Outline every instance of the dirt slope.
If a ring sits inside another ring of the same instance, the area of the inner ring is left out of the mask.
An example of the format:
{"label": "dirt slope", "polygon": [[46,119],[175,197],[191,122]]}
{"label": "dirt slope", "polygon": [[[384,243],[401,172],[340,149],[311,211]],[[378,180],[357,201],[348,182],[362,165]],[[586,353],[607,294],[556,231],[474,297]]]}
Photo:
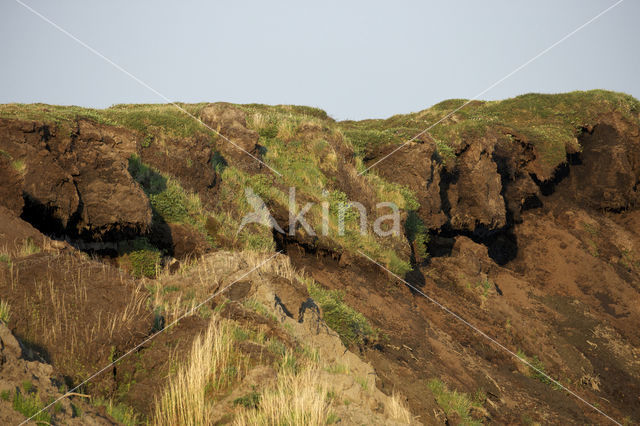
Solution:
{"label": "dirt slope", "polygon": [[[296,382],[306,380],[325,393],[305,396],[305,404],[316,404],[322,422],[457,424],[603,424],[610,421],[593,406],[622,424],[640,422],[640,208],[640,103],[626,95],[596,90],[558,95],[527,95],[503,101],[472,103],[400,150],[401,143],[461,104],[459,100],[446,101],[421,112],[377,120],[336,123],[321,110],[295,106],[204,104],[183,106],[221,134],[217,135],[170,106],[122,105],[103,110],[35,105],[0,105],[0,301],[10,308],[1,320],[22,343],[28,358],[47,366],[46,379],[27,390],[12,366],[10,388],[30,395],[39,408],[144,341],[134,352],[76,391],[90,396],[83,411],[47,409],[53,422],[103,420],[128,424],[146,422],[165,424],[178,421],[167,407],[181,395],[176,383],[189,383],[198,345],[222,330],[229,363],[188,393],[202,397],[206,422],[263,421],[270,398],[283,397],[292,417]],[[306,217],[315,233],[299,225],[287,236],[254,223],[240,229],[242,217],[253,210],[244,194],[247,187],[260,196],[281,228],[288,230],[290,187],[296,188],[296,210],[312,202]],[[401,234],[384,237],[373,233],[376,218],[384,212],[375,206],[387,200],[399,206]],[[358,201],[368,214],[363,223],[355,212],[346,215],[344,236],[338,233],[337,211],[343,201]],[[25,417],[26,410],[4,400],[0,410],[9,423]],[[327,236],[321,232],[324,202],[331,216]],[[404,280],[439,303],[434,303],[405,284]],[[260,265],[278,249],[277,261]]]}

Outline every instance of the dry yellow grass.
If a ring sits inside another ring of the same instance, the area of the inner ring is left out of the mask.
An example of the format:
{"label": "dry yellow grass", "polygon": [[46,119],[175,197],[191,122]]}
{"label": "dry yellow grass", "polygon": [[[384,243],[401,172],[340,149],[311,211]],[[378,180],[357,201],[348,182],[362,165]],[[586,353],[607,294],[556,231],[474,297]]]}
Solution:
{"label": "dry yellow grass", "polygon": [[[223,321],[214,315],[206,332],[194,340],[188,362],[169,378],[167,386],[161,396],[156,400],[154,412],[154,420],[157,425],[204,425],[213,423],[213,407],[209,393],[217,391],[229,385],[237,375],[241,374],[243,365],[233,347],[232,329],[227,321]],[[236,374],[230,375],[230,370]]]}
{"label": "dry yellow grass", "polygon": [[388,400],[385,410],[386,414],[393,420],[400,423],[407,424],[411,424],[412,418],[410,411],[408,409],[403,396],[399,392],[394,391],[391,396]]}
{"label": "dry yellow grass", "polygon": [[326,397],[328,388],[325,382],[321,379],[320,370],[316,367],[309,367],[298,373],[288,372],[281,372],[274,387],[265,391],[262,396],[258,408],[241,411],[234,420],[234,425],[309,425],[313,426],[326,424],[331,415],[330,406]]}
{"label": "dry yellow grass", "polygon": [[287,142],[292,140],[295,136],[297,126],[294,121],[287,120],[283,120],[278,123],[277,130],[277,137],[283,141]]}
{"label": "dry yellow grass", "polygon": [[[66,359],[70,362],[86,352],[86,344],[99,337],[111,340],[122,330],[132,330],[145,314],[148,295],[142,286],[134,284],[121,274],[117,275],[122,286],[130,295],[125,305],[115,309],[106,309],[93,316],[94,312],[90,311],[92,292],[91,286],[105,277],[108,266],[89,261],[74,256],[44,257],[41,262],[47,262],[49,272],[58,269],[67,272],[63,282],[61,276],[50,273],[36,281],[32,293],[25,297],[24,304],[27,309],[30,327],[28,337],[42,346],[53,345],[62,346],[68,355]],[[19,283],[18,270],[11,269],[10,281],[13,288]],[[40,309],[45,305],[52,315],[43,314]],[[78,321],[82,317],[87,321]]]}
{"label": "dry yellow grass", "polygon": [[249,117],[249,126],[254,130],[259,131],[267,127],[268,125],[268,121],[267,117],[263,114],[258,112],[253,114]]}

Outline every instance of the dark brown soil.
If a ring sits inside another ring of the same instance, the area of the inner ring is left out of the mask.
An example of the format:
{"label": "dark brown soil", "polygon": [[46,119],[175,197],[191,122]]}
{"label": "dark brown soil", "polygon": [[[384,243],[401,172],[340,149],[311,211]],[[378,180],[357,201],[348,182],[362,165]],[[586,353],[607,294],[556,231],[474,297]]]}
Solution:
{"label": "dark brown soil", "polygon": [[[640,209],[640,131],[620,116],[603,114],[599,123],[585,130],[579,139],[583,151],[569,150],[565,163],[549,171],[532,142],[516,134],[502,139],[498,129],[479,138],[464,140],[456,149],[455,158],[443,159],[428,136],[405,146],[376,167],[380,177],[413,189],[420,205],[417,213],[428,229],[430,258],[415,257],[417,247],[402,239],[396,252],[413,254],[413,271],[405,277],[412,288],[357,253],[342,253],[325,238],[274,235],[276,245],[288,255],[294,265],[326,288],[344,291],[346,303],[365,315],[380,332],[379,339],[351,349],[375,367],[379,388],[387,394],[399,389],[407,398],[412,411],[425,424],[460,421],[453,414],[444,415],[427,383],[439,378],[452,389],[481,397],[474,418],[497,424],[603,424],[605,417],[514,358],[513,352],[525,357],[567,388],[618,420],[640,421]],[[260,164],[218,138],[204,133],[185,139],[167,137],[160,129],[145,143],[136,132],[81,120],[61,125],[0,118],[0,298],[12,306],[10,329],[24,344],[30,358],[51,364],[57,377],[72,387],[155,332],[162,318],[150,311],[144,281],[135,280],[103,259],[88,256],[65,241],[101,244],[105,241],[144,238],[186,264],[211,248],[200,232],[187,225],[153,223],[148,198],[127,171],[127,158],[132,154],[179,181],[188,190],[197,192],[206,206],[214,206],[221,177],[214,168],[214,154],[219,150],[229,163],[251,173],[268,173]],[[195,315],[186,319],[92,381],[85,391],[116,398],[147,416],[171,368],[169,360],[187,356],[193,339],[207,327],[207,320]],[[340,161],[331,185],[371,209],[376,198],[361,177],[356,176],[352,150],[336,136],[310,123],[297,129],[299,138],[324,138]],[[249,328],[258,328],[292,348],[298,344],[272,319],[249,310],[238,303],[250,294],[255,283],[243,279],[225,294],[232,301],[221,307],[221,314]],[[226,104],[213,104],[203,110],[200,118],[223,135],[234,138],[243,149],[259,157],[258,134],[247,128],[244,111]],[[308,294],[284,278],[271,277],[282,313],[297,320]],[[254,361],[269,364],[269,356],[259,344],[244,342],[241,349]],[[386,145],[366,154],[370,166],[396,149]],[[281,207],[272,213],[284,225],[289,214]]]}

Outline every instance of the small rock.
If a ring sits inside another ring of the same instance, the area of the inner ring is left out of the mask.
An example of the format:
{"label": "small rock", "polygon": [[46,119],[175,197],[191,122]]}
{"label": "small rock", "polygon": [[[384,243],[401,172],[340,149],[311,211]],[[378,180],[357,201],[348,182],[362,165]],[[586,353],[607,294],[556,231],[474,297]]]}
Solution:
{"label": "small rock", "polygon": [[22,357],[22,350],[20,345],[17,339],[13,335],[9,329],[5,324],[0,322],[0,348],[2,351],[2,355],[7,356],[18,359]]}

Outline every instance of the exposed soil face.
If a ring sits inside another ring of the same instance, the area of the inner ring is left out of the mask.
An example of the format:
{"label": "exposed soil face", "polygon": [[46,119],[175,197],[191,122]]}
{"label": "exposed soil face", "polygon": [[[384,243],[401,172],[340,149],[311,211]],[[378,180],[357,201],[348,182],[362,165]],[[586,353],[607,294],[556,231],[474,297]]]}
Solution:
{"label": "exposed soil face", "polygon": [[261,156],[258,141],[259,137],[258,133],[247,128],[246,115],[241,109],[226,103],[216,103],[208,106],[203,109],[200,114],[200,118],[205,125],[219,133],[219,136],[216,140],[216,146],[222,153],[227,162],[249,172],[256,172],[264,166],[258,161]]}
{"label": "exposed soil face", "polygon": [[[284,148],[296,138],[310,145],[332,193],[358,201],[372,212],[380,199],[368,176],[358,176],[359,166],[374,166],[380,180],[410,189],[419,207],[401,213],[404,226],[410,214],[416,214],[430,239],[426,244],[428,256],[419,255],[423,244],[404,235],[387,244],[399,258],[410,259],[413,269],[403,277],[410,286],[362,256],[352,247],[367,248],[365,239],[343,250],[333,239],[298,232],[293,236],[274,233],[272,243],[292,262],[262,271],[248,252],[226,253],[220,247],[239,247],[238,237],[216,247],[209,241],[225,217],[212,218],[224,207],[237,206],[229,215],[244,216],[245,207],[228,198],[222,208],[224,166],[236,168],[238,182],[255,178],[263,191],[287,186],[242,150],[263,159],[262,135],[248,126],[245,109],[224,103],[202,106],[197,115],[210,127],[239,145],[235,147],[205,130],[183,138],[149,127],[146,133],[81,119],[56,123],[0,118],[0,299],[12,307],[6,331],[0,320],[1,360],[11,355],[11,387],[19,386],[21,367],[40,372],[37,387],[55,393],[52,383],[73,386],[159,330],[166,331],[81,389],[126,404],[146,419],[152,418],[156,398],[178,366],[187,362],[192,342],[206,331],[212,313],[232,322],[241,336],[235,343],[249,366],[238,378],[237,386],[216,392],[219,422],[229,422],[238,409],[235,399],[272,385],[286,350],[301,354],[312,346],[335,367],[345,361],[357,374],[333,377],[342,396],[348,395],[354,406],[335,405],[344,422],[382,424],[392,421],[383,407],[396,390],[406,398],[413,414],[424,424],[456,424],[472,421],[502,424],[601,424],[606,418],[516,358],[521,357],[618,421],[640,422],[640,232],[640,127],[620,113],[604,112],[564,146],[552,150],[529,134],[496,126],[481,135],[469,134],[448,150],[426,134],[393,153],[398,144],[375,146],[358,159],[355,148],[323,122],[308,120],[285,130]],[[150,194],[132,176],[131,155],[198,195],[202,210],[172,224],[159,220]],[[339,335],[328,327],[304,280],[308,279],[326,289],[342,291],[346,304],[362,314],[379,332],[345,348]],[[161,273],[137,279],[117,267],[117,260],[86,255],[79,248],[143,240],[143,249],[130,251],[145,260],[150,251]],[[431,380],[436,379],[468,397],[470,408],[462,415],[446,408]],[[164,329],[175,318],[230,283],[234,285],[175,326]],[[286,230],[289,214],[284,202],[271,206],[274,219]],[[299,203],[318,202],[315,192],[299,192]],[[86,408],[99,421],[113,421],[101,410]],[[269,133],[282,130],[262,116]],[[22,344],[20,352],[12,352],[14,334]],[[296,158],[295,167],[304,170],[312,165]],[[0,402],[2,416],[9,405]]]}
{"label": "exposed soil face", "polygon": [[[146,296],[129,277],[111,267],[62,250],[51,249],[15,260],[7,267],[4,263],[1,267],[3,299],[12,306],[12,320],[10,324],[16,335],[42,360],[52,363],[68,385],[72,385],[99,366],[108,364],[110,359],[130,348],[151,332],[153,324],[153,318],[146,305]],[[113,386],[109,375],[103,375],[91,384],[92,389],[110,390]],[[52,325],[42,312],[50,312],[55,319]]]}
{"label": "exposed soil face", "polygon": [[1,119],[0,124],[0,148],[14,160],[22,163],[24,178],[21,189],[25,199],[25,207],[22,214],[27,220],[46,232],[54,232],[93,239],[119,238],[144,231],[151,223],[151,211],[147,199],[142,190],[133,180],[127,171],[127,161],[113,146],[118,144],[113,137],[102,135],[94,128],[76,124],[77,127],[53,126],[42,123]]}
{"label": "exposed soil face", "polygon": [[595,126],[591,133],[585,133],[580,141],[584,149],[573,161],[567,184],[562,186],[563,194],[571,193],[576,202],[592,208],[617,211],[629,209],[638,205],[640,194],[638,185],[639,181],[638,173],[640,161],[640,140],[637,135],[617,129],[614,124],[605,123]]}

